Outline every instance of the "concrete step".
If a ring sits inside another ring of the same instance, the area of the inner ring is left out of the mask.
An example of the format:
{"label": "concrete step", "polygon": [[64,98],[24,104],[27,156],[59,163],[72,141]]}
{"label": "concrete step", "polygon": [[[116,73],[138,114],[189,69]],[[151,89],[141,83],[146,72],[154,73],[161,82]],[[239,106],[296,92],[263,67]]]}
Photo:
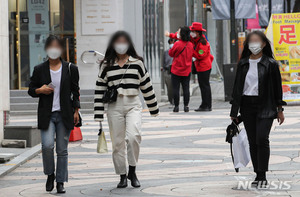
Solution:
{"label": "concrete step", "polygon": [[[14,111],[22,111],[33,110],[37,110],[38,106],[38,103],[13,103],[10,105],[11,109],[9,110]],[[94,103],[92,102],[81,102],[81,108],[84,109],[93,109],[94,105]]]}
{"label": "concrete step", "polygon": [[[38,103],[38,98],[34,98],[27,96],[21,96],[19,97],[10,97],[10,102],[11,104],[20,103]],[[94,95],[82,95],[80,96],[81,102],[93,102],[94,100]]]}
{"label": "concrete step", "polygon": [[[27,90],[10,90],[10,97],[24,97],[28,96]],[[80,90],[81,95],[94,95],[94,91],[96,90],[90,89],[83,89],[85,90]]]}
{"label": "concrete step", "polygon": [[[32,116],[36,116],[37,114],[37,110],[28,110],[24,111],[10,111],[10,115],[13,116],[25,116],[29,115]],[[83,114],[87,114],[91,115],[94,114],[94,110],[92,109],[80,109],[80,112]]]}

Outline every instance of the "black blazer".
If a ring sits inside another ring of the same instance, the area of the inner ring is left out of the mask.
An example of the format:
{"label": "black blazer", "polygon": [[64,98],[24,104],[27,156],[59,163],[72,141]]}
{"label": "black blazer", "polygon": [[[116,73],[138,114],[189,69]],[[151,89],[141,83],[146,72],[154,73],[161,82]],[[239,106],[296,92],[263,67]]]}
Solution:
{"label": "black blazer", "polygon": [[[62,60],[62,72],[60,90],[60,103],[62,119],[66,129],[71,130],[74,128],[74,119],[73,112],[74,108],[80,108],[79,93],[79,72],[77,66],[71,64],[70,68],[71,76],[69,72],[69,63]],[[47,86],[51,81],[51,77],[50,73],[49,60],[39,65],[35,66],[33,73],[30,79],[28,94],[33,97],[39,97],[38,112],[38,128],[44,130],[48,129],[52,112],[53,97],[53,93],[49,95],[40,94],[36,94],[35,90],[46,84]],[[73,96],[71,99],[71,92]]]}
{"label": "black blazer", "polygon": [[[286,105],[286,102],[282,100],[282,85],[281,76],[278,63],[272,58],[263,55],[261,59],[258,63],[258,81],[259,97],[260,103],[258,115],[259,118],[277,118],[277,111],[276,107]],[[240,110],[241,100],[243,94],[243,90],[246,76],[249,69],[249,58],[245,58],[240,60],[238,64],[237,69],[233,91],[231,104],[232,104],[230,116],[233,117],[237,117],[239,110]]]}

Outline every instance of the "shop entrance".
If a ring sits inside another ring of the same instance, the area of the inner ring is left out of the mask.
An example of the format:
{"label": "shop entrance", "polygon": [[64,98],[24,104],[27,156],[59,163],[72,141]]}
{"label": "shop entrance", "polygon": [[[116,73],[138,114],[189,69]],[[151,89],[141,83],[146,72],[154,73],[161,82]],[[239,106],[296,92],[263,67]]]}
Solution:
{"label": "shop entrance", "polygon": [[44,50],[44,44],[47,37],[51,34],[59,35],[64,38],[66,50],[65,51],[64,58],[68,61],[76,62],[75,36],[74,27],[74,0],[9,0],[9,33],[10,67],[10,89],[27,89],[30,77],[35,66],[47,60],[47,56]]}

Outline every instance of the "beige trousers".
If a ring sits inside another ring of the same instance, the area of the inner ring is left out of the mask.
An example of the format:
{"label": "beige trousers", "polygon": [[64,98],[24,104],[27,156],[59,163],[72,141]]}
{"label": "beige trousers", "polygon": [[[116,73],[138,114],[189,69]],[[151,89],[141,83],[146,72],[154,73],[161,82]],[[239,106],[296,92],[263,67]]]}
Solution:
{"label": "beige trousers", "polygon": [[112,147],[113,151],[112,156],[116,174],[127,174],[126,161],[126,149],[127,153],[128,164],[135,167],[138,160],[140,148],[141,138],[141,122],[142,114],[141,116],[142,109],[140,100],[138,96],[125,96],[119,95],[116,102],[112,103],[108,105],[107,115],[110,132],[112,143]]}

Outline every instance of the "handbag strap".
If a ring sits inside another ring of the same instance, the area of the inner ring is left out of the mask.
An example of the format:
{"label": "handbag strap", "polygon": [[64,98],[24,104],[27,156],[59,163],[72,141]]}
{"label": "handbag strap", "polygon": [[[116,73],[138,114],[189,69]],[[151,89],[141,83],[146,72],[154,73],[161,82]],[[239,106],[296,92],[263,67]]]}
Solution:
{"label": "handbag strap", "polygon": [[182,50],[176,57],[177,57],[186,49],[188,42],[187,42],[185,46]]}
{"label": "handbag strap", "polygon": [[70,77],[71,75],[71,71],[70,66],[71,68],[71,63],[69,63],[68,65],[69,73]]}
{"label": "handbag strap", "polygon": [[127,71],[130,66],[130,64],[129,64],[126,69],[122,76],[120,81],[118,85],[117,86],[118,89]]}

